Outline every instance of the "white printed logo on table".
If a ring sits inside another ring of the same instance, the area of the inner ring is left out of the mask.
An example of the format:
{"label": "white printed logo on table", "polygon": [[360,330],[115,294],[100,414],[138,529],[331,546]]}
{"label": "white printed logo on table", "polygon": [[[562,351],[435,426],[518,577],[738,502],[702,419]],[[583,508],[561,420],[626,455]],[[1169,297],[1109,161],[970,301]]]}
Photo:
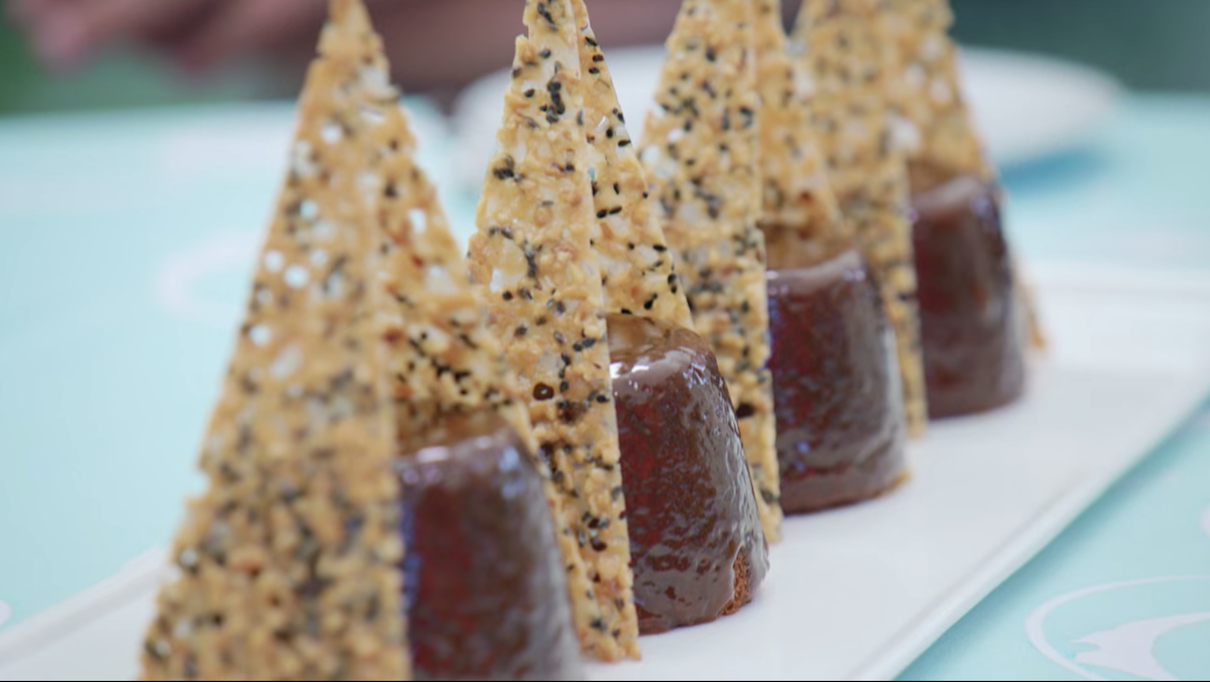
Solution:
{"label": "white printed logo on table", "polygon": [[236,323],[240,315],[245,294],[243,290],[262,238],[259,233],[215,233],[201,242],[185,248],[169,256],[161,263],[155,278],[155,297],[160,306],[175,317],[194,324],[226,328]]}
{"label": "white printed logo on table", "polygon": [[[1210,575],[1194,575],[1122,581],[1088,588],[1057,597],[1034,610],[1026,622],[1026,631],[1032,645],[1050,660],[1084,679],[1097,680],[1138,679],[1163,681],[1210,679],[1210,656],[1206,655],[1206,642],[1210,640]],[[1199,520],[1203,532],[1210,538],[1210,508],[1206,508]]]}

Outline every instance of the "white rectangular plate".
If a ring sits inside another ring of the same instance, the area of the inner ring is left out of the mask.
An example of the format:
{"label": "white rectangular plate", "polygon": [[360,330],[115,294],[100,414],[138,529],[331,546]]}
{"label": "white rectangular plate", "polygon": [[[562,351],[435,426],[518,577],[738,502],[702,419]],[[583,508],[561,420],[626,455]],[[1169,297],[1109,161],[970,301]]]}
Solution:
{"label": "white rectangular plate", "polygon": [[[1210,287],[1122,273],[1102,273],[1072,278],[1070,268],[1042,268],[1042,298],[1055,345],[1024,402],[996,414],[935,425],[928,439],[913,449],[914,478],[896,494],[869,504],[786,522],[784,542],[772,550],[773,571],[752,605],[713,624],[643,639],[644,662],[589,667],[591,679],[885,679],[895,676],[973,606],[1039,550],[1195,409],[1210,390]],[[164,557],[153,552],[111,580],[0,635],[0,679],[133,679],[142,631],[150,616]]]}

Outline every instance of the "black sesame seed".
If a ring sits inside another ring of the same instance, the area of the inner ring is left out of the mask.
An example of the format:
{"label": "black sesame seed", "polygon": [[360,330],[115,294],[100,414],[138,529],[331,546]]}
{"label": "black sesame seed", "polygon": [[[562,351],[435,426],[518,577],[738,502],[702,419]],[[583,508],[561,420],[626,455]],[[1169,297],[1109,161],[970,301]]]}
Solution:
{"label": "black sesame seed", "polygon": [[538,275],[537,254],[532,251],[527,249],[525,256],[527,263],[527,276],[532,279],[536,279]]}
{"label": "black sesame seed", "polygon": [[560,420],[565,424],[570,425],[575,423],[579,420],[583,413],[583,409],[579,404],[570,402],[565,400],[560,402],[558,409],[558,415]]}

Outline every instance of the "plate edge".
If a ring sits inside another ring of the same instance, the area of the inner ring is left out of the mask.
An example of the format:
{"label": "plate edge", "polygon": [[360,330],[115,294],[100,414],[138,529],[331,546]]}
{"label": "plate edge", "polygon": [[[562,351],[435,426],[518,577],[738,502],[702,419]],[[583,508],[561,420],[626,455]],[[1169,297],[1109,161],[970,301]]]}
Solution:
{"label": "plate edge", "polygon": [[1192,417],[1210,396],[1210,363],[1196,370],[1195,378],[1182,383],[1171,401],[1174,409],[1162,411],[1166,416],[1136,427],[1132,440],[1139,441],[1138,447],[1122,448],[1134,454],[1077,487],[1054,499],[1039,515],[1040,522],[1022,529],[1011,541],[989,557],[973,575],[959,584],[950,597],[942,600],[921,619],[904,628],[890,640],[889,653],[858,669],[850,679],[859,681],[892,680],[901,674],[943,636],[993,592],[1045,550],[1131,471],[1153,455],[1157,449]]}

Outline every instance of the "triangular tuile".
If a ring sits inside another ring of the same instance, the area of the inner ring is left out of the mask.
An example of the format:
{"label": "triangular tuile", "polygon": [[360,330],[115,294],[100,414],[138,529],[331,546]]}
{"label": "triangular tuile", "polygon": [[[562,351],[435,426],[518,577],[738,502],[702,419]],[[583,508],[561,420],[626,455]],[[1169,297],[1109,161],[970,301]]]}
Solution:
{"label": "triangular tuile", "polygon": [[570,0],[527,0],[524,16],[529,35],[517,38],[515,61],[498,140],[500,150],[489,167],[470,250],[471,275],[487,304],[494,333],[504,341],[507,358],[519,374],[542,457],[562,498],[561,538],[570,559],[582,558],[587,577],[570,562],[569,582],[577,631],[584,649],[603,661],[638,656],[637,631],[616,419],[614,410],[601,271],[593,243],[601,237],[592,198],[578,51],[578,33]]}
{"label": "triangular tuile", "polygon": [[753,7],[750,0],[685,0],[667,45],[669,55],[662,72],[655,111],[647,119],[641,153],[670,244],[679,258],[678,269],[693,311],[696,330],[711,344],[734,401],[766,535],[771,542],[778,538],[781,518],[771,376],[767,366],[770,355],[765,243],[757,224],[761,213],[761,190],[758,160],[758,108]]}
{"label": "triangular tuile", "polygon": [[827,175],[826,161],[811,116],[812,80],[802,59],[792,59],[782,19],[781,0],[755,0],[757,71],[762,103],[760,114],[760,152],[763,186],[763,214],[761,225],[766,237],[770,270],[815,265],[856,246],[856,235],[841,214],[838,200]]}
{"label": "triangular tuile", "polygon": [[601,258],[607,312],[617,314],[631,314],[673,322],[692,330],[693,326],[686,295],[677,278],[674,258],[671,254],[661,225],[648,197],[647,179],[628,131],[606,60],[592,29],[584,0],[572,0],[577,24],[580,30],[580,63],[584,84],[585,127],[588,133],[590,166],[592,170],[594,203],[602,235],[595,245]]}
{"label": "triangular tuile", "polygon": [[1017,296],[1022,308],[1021,314],[1024,316],[1025,328],[1029,336],[1029,341],[1035,351],[1045,351],[1049,346],[1049,340],[1038,308],[1036,290],[1033,284],[1028,281],[1020,259],[1014,259],[1012,266],[1016,285]]}
{"label": "triangular tuile", "polygon": [[[503,343],[488,325],[482,302],[471,286],[466,261],[449,228],[446,215],[438,201],[436,188],[415,161],[415,139],[400,107],[387,114],[380,147],[387,150],[382,166],[383,192],[380,221],[387,233],[382,249],[391,309],[384,313],[385,333],[390,346],[391,373],[395,380],[397,430],[402,452],[410,452],[429,439],[431,426],[454,414],[493,411],[510,423],[535,458],[536,469],[543,475],[543,488],[557,527],[563,527],[561,497],[554,489],[546,463],[537,460],[538,446],[531,426],[527,402],[504,355]],[[584,584],[587,580],[584,564],[566,532],[560,550],[570,559],[569,574]]]}
{"label": "triangular tuile", "polygon": [[206,492],[192,503],[173,547],[180,575],[164,588],[143,650],[142,677],[149,679],[405,679],[410,675],[403,610],[397,481],[388,468],[395,454],[387,361],[374,313],[382,307],[372,218],[361,199],[371,194],[364,177],[382,112],[397,104],[381,58],[381,46],[359,1],[336,0],[300,101],[300,121],[287,178],[258,265],[248,307],[220,397],[203,443],[201,465],[209,481]]}
{"label": "triangular tuile", "polygon": [[922,436],[927,426],[927,399],[921,350],[908,175],[904,150],[894,139],[890,109],[890,83],[896,71],[896,52],[878,15],[877,0],[804,0],[795,31],[795,40],[805,46],[804,57],[817,84],[811,109],[828,161],[831,178],[846,218],[854,224],[862,252],[881,291],[887,315],[895,332],[909,429],[916,436]]}
{"label": "triangular tuile", "polygon": [[501,341],[488,329],[482,303],[473,292],[463,254],[451,233],[434,185],[415,161],[416,142],[402,107],[389,108],[379,135],[378,148],[384,152],[380,168],[383,183],[378,220],[385,232],[381,249],[389,301],[382,317],[389,346],[390,376],[394,377],[398,436],[402,452],[410,452],[433,425],[447,415],[488,410],[499,413],[537,453],[525,403],[505,358]]}
{"label": "triangular tuile", "polygon": [[[959,175],[970,175],[987,180],[995,180],[996,173],[977,130],[963,92],[958,61],[958,47],[948,34],[955,18],[949,0],[888,0],[883,16],[898,52],[900,70],[893,101],[907,133],[903,141],[909,151],[913,178],[928,184]],[[1027,283],[1019,259],[1014,259],[1013,267],[1018,296],[1032,344],[1041,350],[1047,345],[1031,287]]]}
{"label": "triangular tuile", "polygon": [[942,178],[968,174],[985,179],[993,179],[995,172],[987,157],[964,98],[958,71],[958,49],[948,35],[954,17],[947,0],[888,0],[880,15],[898,54],[898,73],[891,79],[893,107],[904,123],[907,134],[903,142],[908,146],[911,163]]}

